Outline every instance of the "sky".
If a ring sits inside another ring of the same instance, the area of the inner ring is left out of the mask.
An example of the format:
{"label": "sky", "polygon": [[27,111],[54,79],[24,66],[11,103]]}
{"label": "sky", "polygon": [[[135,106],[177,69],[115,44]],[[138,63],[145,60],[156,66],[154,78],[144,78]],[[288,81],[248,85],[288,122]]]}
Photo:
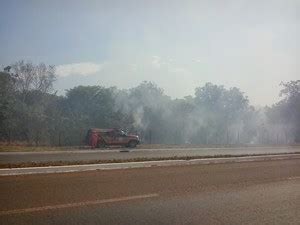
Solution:
{"label": "sky", "polygon": [[116,86],[123,89],[135,87],[144,80],[154,82],[173,98],[180,98],[194,94],[194,89],[209,82],[227,87],[238,87],[248,96],[251,104],[264,106],[273,104],[279,100],[280,82],[300,79],[300,43],[300,0],[196,0],[192,1],[120,0],[95,1],[91,0],[82,1],[72,0],[33,0],[0,0],[0,65],[7,65],[19,60],[24,60],[36,63],[42,62],[56,66],[57,80],[54,87],[62,94],[66,90],[78,85],[87,85]]}

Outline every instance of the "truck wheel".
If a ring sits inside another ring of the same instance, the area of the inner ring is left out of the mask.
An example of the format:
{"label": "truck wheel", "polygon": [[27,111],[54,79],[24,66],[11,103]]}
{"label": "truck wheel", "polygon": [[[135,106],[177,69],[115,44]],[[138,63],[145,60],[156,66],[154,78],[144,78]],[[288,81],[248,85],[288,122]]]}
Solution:
{"label": "truck wheel", "polygon": [[136,141],[129,141],[128,146],[130,148],[135,148],[137,144]]}

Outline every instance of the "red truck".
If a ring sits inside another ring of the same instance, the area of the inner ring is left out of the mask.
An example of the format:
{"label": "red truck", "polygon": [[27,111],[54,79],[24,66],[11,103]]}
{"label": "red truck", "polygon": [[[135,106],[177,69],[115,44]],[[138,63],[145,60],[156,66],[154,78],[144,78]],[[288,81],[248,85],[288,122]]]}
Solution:
{"label": "red truck", "polygon": [[90,128],[87,133],[86,140],[87,144],[91,145],[92,133],[97,134],[96,137],[97,138],[95,146],[96,147],[117,146],[123,146],[131,148],[135,148],[139,143],[140,145],[140,140],[138,135],[128,134],[122,130],[121,129],[111,128],[113,129],[108,129]]}

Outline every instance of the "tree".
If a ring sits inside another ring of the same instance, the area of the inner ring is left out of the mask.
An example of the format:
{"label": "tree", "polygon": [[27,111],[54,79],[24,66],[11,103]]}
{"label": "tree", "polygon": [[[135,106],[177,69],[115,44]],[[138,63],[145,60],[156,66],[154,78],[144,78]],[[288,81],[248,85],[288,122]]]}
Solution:
{"label": "tree", "polygon": [[64,110],[65,116],[69,119],[65,122],[69,129],[68,133],[69,139],[69,143],[74,143],[79,144],[82,142],[82,138],[85,134],[88,129],[92,127],[101,127],[105,128],[114,127],[119,127],[120,118],[123,116],[115,109],[115,88],[106,88],[99,86],[78,86],[67,91],[65,100],[64,101]]}
{"label": "tree", "polygon": [[271,107],[258,110],[249,105],[248,97],[238,88],[227,88],[209,83],[195,89],[195,95],[179,99],[173,99],[165,94],[163,90],[154,83],[145,81],[133,88],[125,90],[120,90],[114,87],[108,88],[100,86],[78,86],[68,90],[65,96],[57,96],[53,89],[53,84],[55,80],[54,67],[43,64],[36,65],[28,62],[20,61],[6,68],[5,72],[0,73],[0,139],[6,140],[26,141],[31,144],[39,145],[43,144],[58,145],[82,145],[87,130],[92,127],[107,128],[122,128],[130,132],[139,133],[144,143],[156,143],[179,144],[187,143],[196,144],[223,144],[246,143],[281,143],[284,135],[287,142],[300,140],[300,114],[299,80],[283,83],[282,100]]}
{"label": "tree", "polygon": [[17,123],[15,115],[16,115],[16,94],[14,88],[14,80],[10,75],[9,73],[5,72],[0,72],[0,139],[8,140],[10,142],[12,138],[12,134],[15,129],[16,129]]}
{"label": "tree", "polygon": [[43,63],[35,65],[30,62],[26,62],[22,60],[11,65],[11,73],[15,78],[15,87],[19,92],[23,94],[24,98],[26,98],[27,93],[31,91],[38,91],[42,93],[50,93],[53,89],[53,84],[56,79],[55,74],[55,66],[47,66]]}
{"label": "tree", "polygon": [[195,93],[195,102],[197,110],[195,112],[195,117],[198,117],[198,122],[192,124],[197,124],[197,129],[193,132],[197,135],[193,138],[194,140],[198,139],[202,143],[225,143],[229,144],[234,139],[232,133],[239,133],[239,129],[237,125],[242,122],[242,117],[248,108],[248,99],[238,88],[234,88],[226,89],[222,86],[214,85],[210,83],[206,83],[203,87],[196,88]]}
{"label": "tree", "polygon": [[266,115],[268,119],[269,126],[276,125],[277,134],[276,137],[277,142],[281,141],[280,140],[281,133],[283,133],[285,143],[294,142],[300,142],[300,79],[295,81],[291,81],[286,83],[280,83],[284,87],[280,92],[280,96],[284,98],[277,103],[267,109]]}
{"label": "tree", "polygon": [[129,92],[127,100],[123,101],[123,108],[128,114],[132,115],[134,121],[133,125],[134,129],[138,131],[141,134],[144,141],[150,143],[163,143],[168,141],[168,135],[170,132],[168,125],[168,118],[170,118],[170,109],[171,99],[163,93],[163,89],[159,88],[155,83],[145,81],[136,87],[129,90]]}
{"label": "tree", "polygon": [[1,121],[1,133],[6,135],[10,141],[12,136],[16,136],[15,139],[22,140],[27,140],[29,144],[35,142],[36,145],[47,140],[47,130],[46,117],[45,113],[48,102],[48,96],[53,90],[53,82],[55,81],[54,68],[53,66],[47,66],[43,63],[36,65],[29,62],[19,61],[5,68],[6,73],[1,73],[1,102],[3,103],[0,107],[5,107],[0,111],[7,115]]}

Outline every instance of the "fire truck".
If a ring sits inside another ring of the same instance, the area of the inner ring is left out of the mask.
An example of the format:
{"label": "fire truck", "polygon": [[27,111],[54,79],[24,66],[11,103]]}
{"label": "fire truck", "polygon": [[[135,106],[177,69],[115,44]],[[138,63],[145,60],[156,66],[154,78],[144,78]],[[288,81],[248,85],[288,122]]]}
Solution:
{"label": "fire truck", "polygon": [[138,135],[133,134],[129,134],[120,129],[114,128],[106,129],[92,128],[88,130],[86,137],[86,144],[90,145],[89,144],[91,139],[92,132],[97,134],[97,142],[96,147],[101,148],[109,146],[122,146],[131,148],[135,148],[139,143],[140,145],[140,139]]}

